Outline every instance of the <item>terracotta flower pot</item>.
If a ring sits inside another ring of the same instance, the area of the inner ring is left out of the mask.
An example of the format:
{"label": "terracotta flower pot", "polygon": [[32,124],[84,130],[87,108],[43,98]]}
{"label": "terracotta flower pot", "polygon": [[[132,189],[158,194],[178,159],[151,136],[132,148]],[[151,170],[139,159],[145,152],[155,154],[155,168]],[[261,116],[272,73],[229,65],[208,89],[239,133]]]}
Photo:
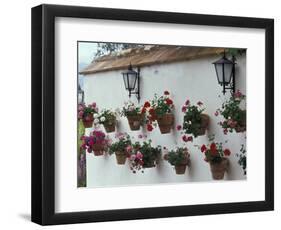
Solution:
{"label": "terracotta flower pot", "polygon": [[116,121],[114,120],[115,121],[110,121],[108,122],[103,124],[104,127],[107,133],[115,132]]}
{"label": "terracotta flower pot", "polygon": [[226,158],[221,158],[223,159],[219,162],[215,162],[217,163],[210,162],[210,167],[213,179],[216,180],[222,180],[224,177],[224,175],[229,166],[229,160]]}
{"label": "terracotta flower pot", "polygon": [[93,114],[90,114],[82,120],[84,127],[85,128],[92,128],[93,124],[93,119],[94,121],[93,116]]}
{"label": "terracotta flower pot", "polygon": [[104,154],[105,148],[104,144],[94,144],[92,147],[94,155],[97,156],[102,156]]}
{"label": "terracotta flower pot", "polygon": [[124,165],[126,161],[127,157],[125,153],[123,152],[117,152],[115,153],[117,164],[122,165]]}
{"label": "terracotta flower pot", "polygon": [[180,175],[185,174],[187,164],[186,166],[186,164],[182,164],[180,165],[175,165],[175,168],[176,174]]}
{"label": "terracotta flower pot", "polygon": [[131,115],[127,116],[127,118],[130,128],[132,131],[137,130],[139,130],[142,122],[143,120],[143,115],[141,114],[137,114],[139,115]]}
{"label": "terracotta flower pot", "polygon": [[185,159],[182,160],[181,164],[177,165],[175,165],[175,170],[177,175],[180,175],[185,174],[186,168],[188,166],[190,166],[190,155],[187,151],[187,154],[185,158]]}
{"label": "terracotta flower pot", "polygon": [[208,115],[206,114],[201,114],[201,125],[200,129],[199,129],[197,134],[198,136],[205,135],[206,129],[208,128],[210,119]]}
{"label": "terracotta flower pot", "polygon": [[246,131],[246,110],[242,110],[242,119],[237,126],[236,128],[235,126],[235,131],[238,133]]}
{"label": "terracotta flower pot", "polygon": [[170,133],[171,128],[173,127],[174,119],[174,115],[170,113],[166,114],[160,116],[157,116],[157,120],[159,128],[162,134]]}

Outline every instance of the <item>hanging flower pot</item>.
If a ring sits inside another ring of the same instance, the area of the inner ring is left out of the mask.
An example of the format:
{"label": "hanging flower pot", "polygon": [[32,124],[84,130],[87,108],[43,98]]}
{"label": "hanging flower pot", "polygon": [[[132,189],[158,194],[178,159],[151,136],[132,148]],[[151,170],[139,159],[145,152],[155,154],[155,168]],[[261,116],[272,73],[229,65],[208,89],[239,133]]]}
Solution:
{"label": "hanging flower pot", "polygon": [[143,116],[144,118],[143,114],[137,114],[135,115],[127,115],[127,117],[130,128],[132,131],[139,130],[141,125],[143,121]]}
{"label": "hanging flower pot", "polygon": [[182,128],[186,135],[187,134],[191,134],[195,137],[205,135],[206,129],[208,128],[210,117],[206,114],[202,114],[205,109],[202,102],[198,101],[196,105],[191,105],[189,100],[186,100],[186,101],[182,108],[182,112],[184,113],[183,123]]}
{"label": "hanging flower pot", "polygon": [[157,120],[159,128],[162,134],[170,133],[171,128],[172,129],[174,121],[174,115],[171,113],[167,113],[169,114],[157,115]]}
{"label": "hanging flower pot", "polygon": [[83,118],[82,122],[83,120],[83,124],[85,128],[92,128],[93,124],[93,119],[94,121],[93,116],[93,114],[90,114],[88,115],[84,118]]}
{"label": "hanging flower pot", "polygon": [[134,174],[135,173],[140,170],[143,172],[144,169],[157,167],[156,166],[161,156],[161,148],[160,146],[154,147],[152,146],[152,142],[153,141],[149,140],[147,141],[143,141],[143,143],[137,142],[133,145],[133,151],[131,151],[129,161],[130,159],[130,167]]}
{"label": "hanging flower pot", "polygon": [[126,161],[126,159],[128,155],[132,150],[132,145],[130,137],[127,133],[116,133],[115,137],[116,141],[109,146],[109,153],[110,155],[115,154],[116,160],[118,165],[124,165]]}
{"label": "hanging flower pot", "polygon": [[93,104],[89,104],[87,107],[85,104],[79,104],[78,107],[78,119],[82,121],[85,128],[92,128],[94,119],[93,116],[94,113],[95,115],[98,111],[98,109],[95,102],[91,103]]}
{"label": "hanging flower pot", "polygon": [[105,133],[99,130],[95,130],[90,133],[90,136],[82,136],[81,139],[82,141],[81,148],[86,150],[86,148],[88,152],[91,153],[93,152],[95,156],[100,156],[104,154],[104,153],[107,149],[110,142],[110,139],[105,134]]}
{"label": "hanging flower pot", "polygon": [[95,156],[101,156],[103,155],[105,151],[105,147],[104,144],[94,144],[92,147],[93,152]]}
{"label": "hanging flower pot", "polygon": [[144,120],[144,116],[146,111],[146,109],[135,105],[133,102],[129,101],[130,102],[125,102],[123,107],[122,110],[121,115],[127,117],[128,123],[132,131],[139,130]]}
{"label": "hanging flower pot", "polygon": [[246,131],[246,110],[241,110],[241,118],[236,127],[235,126],[235,131],[238,133]]}
{"label": "hanging flower pot", "polygon": [[[175,167],[175,170],[177,175],[181,175],[185,174],[187,166],[191,165],[190,164],[190,155],[187,148],[182,148],[178,147],[176,150],[172,150],[167,153],[164,155],[164,159],[168,161],[169,163]],[[167,151],[166,148],[165,150]]]}
{"label": "hanging flower pot", "polygon": [[109,121],[103,124],[104,127],[107,133],[115,132],[116,122],[116,120],[112,120],[114,121]]}
{"label": "hanging flower pot", "polygon": [[241,110],[240,105],[246,98],[245,94],[244,96],[240,91],[236,91],[229,100],[223,103],[221,108],[217,109],[215,113],[216,117],[220,114],[223,116],[224,120],[218,123],[222,126],[224,134],[226,134],[229,132],[233,133],[234,129],[237,133],[244,132],[246,131],[246,110]]}
{"label": "hanging flower pot", "polygon": [[117,164],[122,165],[124,165],[126,161],[127,157],[126,153],[124,152],[120,152],[119,151],[115,152],[115,153]]}
{"label": "hanging flower pot", "polygon": [[183,165],[176,165],[175,168],[176,174],[180,175],[185,174],[186,169],[186,165],[185,164]]}
{"label": "hanging flower pot", "polygon": [[200,117],[201,115],[201,120],[200,125],[201,125],[199,129],[198,130],[198,136],[206,135],[205,134],[207,129],[209,125],[209,123],[210,117],[206,114],[201,114]]}
{"label": "hanging flower pot", "polygon": [[104,127],[107,133],[110,133],[115,131],[116,121],[116,113],[110,110],[109,110],[105,109],[107,110],[102,110],[95,121],[95,125],[102,124],[103,124]]}
{"label": "hanging flower pot", "polygon": [[226,157],[230,155],[231,154],[230,150],[226,148],[224,150],[222,143],[219,143],[213,142],[208,146],[207,146],[203,144],[200,149],[201,149],[201,152],[205,155],[205,159],[204,160],[209,163],[212,175],[213,180],[222,180],[224,177],[224,175],[227,170],[229,166],[229,161]]}
{"label": "hanging flower pot", "polygon": [[210,162],[210,167],[213,179],[216,180],[222,180],[224,177],[224,175],[227,170],[229,166],[229,160],[226,158],[222,158],[221,161],[217,162]]}
{"label": "hanging flower pot", "polygon": [[163,134],[169,133],[173,126],[174,122],[174,116],[172,112],[174,108],[174,103],[170,96],[170,92],[168,91],[164,91],[164,95],[160,96],[159,97],[156,93],[153,100],[145,102],[143,108],[146,112],[146,116],[147,120],[146,119],[147,129],[148,131],[152,131],[157,125],[158,124],[160,131]]}

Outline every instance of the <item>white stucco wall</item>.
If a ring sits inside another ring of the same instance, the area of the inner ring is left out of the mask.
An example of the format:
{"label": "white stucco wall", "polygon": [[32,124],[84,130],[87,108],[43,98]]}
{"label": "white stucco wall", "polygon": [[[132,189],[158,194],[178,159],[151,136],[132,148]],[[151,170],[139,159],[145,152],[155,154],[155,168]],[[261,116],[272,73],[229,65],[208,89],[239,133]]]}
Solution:
{"label": "white stucco wall", "polygon": [[[208,133],[212,133],[216,135],[216,141],[230,140],[226,146],[232,151],[229,170],[225,177],[226,180],[236,180],[245,179],[242,168],[237,163],[238,159],[234,153],[238,153],[242,143],[245,144],[246,140],[246,133],[240,134],[236,133],[224,135],[221,128],[217,123],[223,118],[213,116],[216,109],[220,107],[224,99],[229,97],[229,92],[224,97],[222,94],[222,88],[217,82],[215,71],[212,62],[218,59],[218,56],[214,56],[190,61],[180,62],[162,65],[155,65],[141,68],[141,99],[140,104],[149,99],[152,99],[155,93],[161,95],[165,89],[170,91],[176,108],[174,112],[175,118],[175,125],[182,124],[183,114],[180,109],[188,97],[193,104],[200,100],[203,102],[206,108],[205,112],[211,116],[210,124]],[[101,157],[97,157],[92,154],[87,154],[87,187],[116,186],[139,184],[212,181],[209,166],[203,159],[203,155],[194,145],[208,144],[207,135],[194,138],[193,143],[189,142],[187,143],[191,156],[191,166],[184,175],[176,175],[172,166],[166,161],[161,161],[157,168],[145,169],[144,173],[139,172],[135,174],[132,173],[127,162],[125,166],[121,166],[116,164],[115,156],[106,155]],[[84,76],[84,80],[85,100],[86,104],[95,101],[100,109],[105,108],[113,108],[122,107],[123,103],[129,99],[128,94],[124,87],[121,71],[111,71],[107,72],[99,73]],[[180,133],[175,129],[169,134],[161,134],[158,127],[151,132],[146,133],[154,145],[158,144],[170,148],[183,145]],[[236,71],[236,89],[239,89],[242,93],[246,94],[246,56],[238,57]],[[126,118],[121,118],[117,130],[121,132],[127,132],[137,139],[138,134],[145,133],[144,129],[137,131],[130,131]],[[137,102],[134,94],[131,101]],[[86,134],[90,133],[91,129],[86,129]],[[112,137],[115,134],[108,134]],[[221,98],[217,97],[221,94]]]}

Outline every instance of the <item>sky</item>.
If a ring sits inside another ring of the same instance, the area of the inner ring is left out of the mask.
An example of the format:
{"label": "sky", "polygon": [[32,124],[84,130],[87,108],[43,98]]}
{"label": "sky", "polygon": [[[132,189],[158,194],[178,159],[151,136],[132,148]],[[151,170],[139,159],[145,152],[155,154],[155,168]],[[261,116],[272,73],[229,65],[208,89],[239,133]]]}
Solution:
{"label": "sky", "polygon": [[[91,42],[79,42],[78,45],[78,61],[79,71],[80,71],[84,68],[89,64],[90,64],[97,51],[97,43]],[[83,89],[83,76],[81,75],[79,75],[79,82],[82,89]]]}
{"label": "sky", "polygon": [[97,43],[91,42],[79,42],[78,47],[79,45],[78,49],[79,55],[78,53],[79,61],[78,59],[79,64],[83,63],[84,64],[89,64],[93,59],[97,50]]}

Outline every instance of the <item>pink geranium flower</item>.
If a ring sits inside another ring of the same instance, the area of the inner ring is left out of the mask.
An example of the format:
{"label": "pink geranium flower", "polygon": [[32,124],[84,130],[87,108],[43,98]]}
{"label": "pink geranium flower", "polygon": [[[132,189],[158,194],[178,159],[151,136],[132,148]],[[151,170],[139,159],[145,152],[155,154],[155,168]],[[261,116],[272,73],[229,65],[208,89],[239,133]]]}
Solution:
{"label": "pink geranium flower", "polygon": [[142,159],[143,155],[139,150],[136,155],[137,160],[138,159]]}
{"label": "pink geranium flower", "polygon": [[176,127],[179,132],[182,128],[182,126],[181,125],[177,125],[177,127]]}

